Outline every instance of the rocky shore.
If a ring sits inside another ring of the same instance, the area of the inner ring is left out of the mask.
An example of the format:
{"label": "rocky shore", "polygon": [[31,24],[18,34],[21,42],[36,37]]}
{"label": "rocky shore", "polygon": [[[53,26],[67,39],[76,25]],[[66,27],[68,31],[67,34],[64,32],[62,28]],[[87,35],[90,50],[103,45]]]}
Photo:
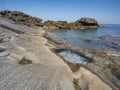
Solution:
{"label": "rocky shore", "polygon": [[[105,50],[97,49],[92,49],[88,48],[86,49],[80,48],[76,48],[65,42],[66,41],[61,40],[55,36],[53,35],[48,31],[46,31],[45,37],[48,38],[49,42],[50,43],[56,46],[57,47],[53,49],[53,53],[54,52],[62,50],[72,50],[84,55],[92,60],[92,63],[84,64],[86,65],[80,64],[75,64],[74,62],[74,64],[70,62],[65,60],[65,61],[69,66],[73,72],[74,72],[78,71],[81,66],[89,70],[99,77],[103,81],[112,87],[113,90],[119,90],[120,86],[120,72],[119,74],[120,70],[120,60],[119,62],[120,55],[119,51],[117,51],[109,49],[103,49]],[[114,40],[114,36],[113,39],[111,36],[111,40]],[[110,39],[109,40],[110,42]],[[63,57],[62,58],[63,60]]]}
{"label": "rocky shore", "polygon": [[99,28],[98,22],[94,19],[90,18],[81,18],[81,19],[74,22],[69,23],[66,21],[48,21],[44,22],[43,26],[44,24],[44,28],[48,29],[46,30],[51,29],[67,29],[76,30],[87,29],[91,28],[92,29]]}
{"label": "rocky shore", "polygon": [[[21,16],[21,18],[24,16],[18,15],[17,16],[16,20],[13,20],[15,17],[12,19],[5,14],[0,14],[0,73],[0,89],[5,90],[59,90],[113,90],[119,90],[120,87],[119,82],[119,63],[116,63],[119,58],[119,53],[113,52],[114,51],[93,50],[73,48],[71,45],[67,44],[63,41],[58,39],[48,32],[45,33],[44,28],[49,26],[40,23],[39,25],[32,23],[38,21],[35,19],[31,20],[31,22],[28,22],[29,18],[28,19],[21,22],[21,20],[17,18]],[[62,58],[57,55],[54,51],[58,50],[62,50],[61,49],[69,50],[73,50],[86,56],[92,59],[94,63],[86,64],[88,65],[75,64],[68,62]],[[91,28],[92,25],[95,29],[95,26],[99,27],[97,23],[94,19],[83,18],[83,19],[76,21],[77,23],[82,25],[86,28]],[[34,18],[32,17],[28,15],[27,17]],[[59,29],[64,29],[60,27],[59,27]],[[94,20],[92,21],[90,23],[90,20]],[[19,13],[21,12],[16,12]]]}
{"label": "rocky shore", "polygon": [[4,17],[12,20],[19,24],[21,24],[29,26],[39,26],[46,30],[62,29],[67,29],[76,30],[87,29],[91,28],[91,29],[95,28],[99,28],[98,22],[94,19],[92,18],[82,18],[74,22],[69,23],[66,21],[51,21],[49,20],[42,23],[42,19],[30,16],[21,12],[15,11],[1,11],[0,14],[1,17]]}
{"label": "rocky shore", "polygon": [[31,16],[21,12],[15,11],[11,11],[5,10],[7,11],[2,11],[0,12],[0,16],[14,21],[15,23],[20,24],[26,25],[29,26],[41,26],[42,24],[42,19],[34,17]]}

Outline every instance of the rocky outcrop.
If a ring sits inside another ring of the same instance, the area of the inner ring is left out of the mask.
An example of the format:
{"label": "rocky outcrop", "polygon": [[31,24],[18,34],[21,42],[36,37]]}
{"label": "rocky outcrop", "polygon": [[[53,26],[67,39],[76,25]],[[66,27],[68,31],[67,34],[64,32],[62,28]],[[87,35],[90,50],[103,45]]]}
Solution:
{"label": "rocky outcrop", "polygon": [[98,23],[95,19],[91,18],[81,18],[81,19],[76,21],[75,23],[78,23],[84,26],[86,28],[84,29],[89,28],[98,28],[99,27]]}
{"label": "rocky outcrop", "polygon": [[53,21],[47,20],[49,21],[45,21],[43,25],[45,25],[43,26],[47,28],[45,29],[68,29],[69,28],[68,23],[67,21]]}
{"label": "rocky outcrop", "polygon": [[29,26],[41,26],[42,24],[42,19],[30,16],[30,15],[25,14],[21,12],[15,11],[1,11],[0,14],[1,17],[4,17],[12,20],[19,24],[21,24]]}
{"label": "rocky outcrop", "polygon": [[52,27],[54,29],[65,29],[78,30],[92,28],[99,28],[98,22],[94,19],[90,18],[81,18],[81,19],[71,23],[69,23],[66,21],[48,21],[44,22],[43,26],[44,24],[44,27],[48,28],[48,29]]}
{"label": "rocky outcrop", "polygon": [[84,25],[89,26],[98,26],[98,22],[94,19],[90,18],[82,18],[76,22],[81,23]]}
{"label": "rocky outcrop", "polygon": [[49,21],[51,20],[46,21],[43,23],[42,24],[42,19],[30,16],[30,15],[25,14],[21,12],[15,11],[1,11],[0,14],[1,17],[7,18],[12,20],[16,22],[14,23],[21,24],[29,26],[38,26],[43,27],[43,29],[51,30],[56,29],[65,29],[78,30],[92,28],[99,28],[98,22],[94,19],[92,18],[81,18],[81,19],[74,22],[69,23],[66,21]]}

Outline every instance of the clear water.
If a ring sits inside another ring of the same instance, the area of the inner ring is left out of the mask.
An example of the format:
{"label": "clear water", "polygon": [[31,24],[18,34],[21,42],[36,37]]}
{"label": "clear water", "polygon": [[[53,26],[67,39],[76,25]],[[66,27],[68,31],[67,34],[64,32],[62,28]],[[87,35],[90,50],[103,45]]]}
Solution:
{"label": "clear water", "polygon": [[120,24],[105,24],[101,26],[105,26],[106,28],[91,29],[83,30],[57,30],[51,31],[53,35],[57,36],[58,37],[63,40],[64,40],[74,46],[80,48],[78,47],[87,48],[112,48],[118,50],[120,50]]}
{"label": "clear water", "polygon": [[[120,51],[120,25],[102,25],[107,27],[105,28],[91,29],[83,30],[56,30],[52,31],[52,34],[63,40],[64,40],[72,45],[72,46],[80,48],[82,47],[83,48],[100,48],[104,49],[102,48],[113,49],[119,51]],[[85,57],[79,54],[74,51],[67,50],[63,50],[59,52],[56,52],[66,60],[70,62],[75,63],[86,64],[91,62],[92,61],[88,58],[85,58]]]}
{"label": "clear water", "polygon": [[81,54],[77,53],[77,52],[69,50],[62,50],[58,52],[56,52],[66,60],[73,63],[77,63],[84,64],[91,63],[92,61],[92,60],[86,57]]}

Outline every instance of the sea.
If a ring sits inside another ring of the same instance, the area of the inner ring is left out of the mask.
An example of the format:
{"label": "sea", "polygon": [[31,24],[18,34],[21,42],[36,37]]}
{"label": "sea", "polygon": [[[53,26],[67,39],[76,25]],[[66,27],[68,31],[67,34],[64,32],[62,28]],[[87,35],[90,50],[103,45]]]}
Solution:
{"label": "sea", "polygon": [[52,34],[58,38],[70,44],[74,47],[81,48],[91,48],[98,49],[96,48],[101,49],[110,49],[118,51],[120,51],[120,24],[100,24],[100,26],[105,26],[97,29],[93,29],[77,30],[55,30],[51,31]]}

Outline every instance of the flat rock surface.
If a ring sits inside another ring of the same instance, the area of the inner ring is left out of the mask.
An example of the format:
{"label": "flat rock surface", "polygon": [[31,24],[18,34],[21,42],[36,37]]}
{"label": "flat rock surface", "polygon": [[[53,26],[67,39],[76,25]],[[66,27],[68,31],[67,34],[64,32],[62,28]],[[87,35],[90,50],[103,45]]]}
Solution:
{"label": "flat rock surface", "polygon": [[[76,78],[77,73],[74,76],[68,65],[59,57],[53,53],[49,49],[49,47],[45,46],[47,42],[48,41],[44,38],[42,36],[44,32],[44,31],[38,28],[39,29],[35,29],[31,30],[31,29],[21,25],[17,25],[12,22],[7,20],[8,19],[0,18],[0,31],[3,31],[5,34],[3,38],[3,41],[1,42],[0,43],[1,46],[7,47],[7,49],[0,52],[0,90],[75,90],[74,86],[73,81],[74,78],[79,80],[79,78]],[[95,84],[96,86],[94,88],[94,82],[90,82],[92,87],[88,87],[90,88],[88,89],[93,90],[92,88],[95,90],[97,90],[97,86],[101,87],[101,90],[111,90],[111,89],[108,85],[103,82],[96,76],[95,80],[99,80],[100,81],[95,83],[103,83],[101,84]],[[86,72],[86,70],[86,69],[83,71],[78,73],[78,77],[79,75],[79,73],[83,73],[83,76],[88,79],[87,81],[86,79],[81,82],[81,86],[82,85],[89,80],[92,77],[89,77],[82,72]],[[29,60],[33,63],[27,63],[23,65],[18,63],[22,60]],[[19,32],[23,31],[22,32],[24,31],[24,33],[17,33]],[[90,75],[94,75],[92,72]],[[81,90],[85,90],[84,88]],[[87,71],[87,72],[91,72],[89,71]]]}
{"label": "flat rock surface", "polygon": [[[19,34],[13,31],[9,30],[9,28],[5,28],[10,26],[15,30],[23,31],[23,27],[18,25],[17,27],[16,25],[6,21],[0,20],[0,24],[7,26],[5,27],[0,27],[0,31],[4,31],[6,35],[7,38],[7,36],[11,36],[15,39],[11,40],[6,41],[8,42],[4,42],[0,43],[0,47],[2,51],[0,53],[0,89],[3,90],[74,90],[73,81],[72,83],[73,78],[70,70],[66,64],[58,57],[54,54],[44,45],[44,40],[46,40],[41,37],[41,38],[36,35],[34,30],[28,30],[28,28],[24,28],[27,34]],[[33,60],[33,63],[24,65],[19,64],[20,59],[23,59],[22,56],[25,56],[26,59]],[[4,47],[7,47],[7,50],[4,52]],[[43,43],[41,42],[42,40],[43,42]]]}

